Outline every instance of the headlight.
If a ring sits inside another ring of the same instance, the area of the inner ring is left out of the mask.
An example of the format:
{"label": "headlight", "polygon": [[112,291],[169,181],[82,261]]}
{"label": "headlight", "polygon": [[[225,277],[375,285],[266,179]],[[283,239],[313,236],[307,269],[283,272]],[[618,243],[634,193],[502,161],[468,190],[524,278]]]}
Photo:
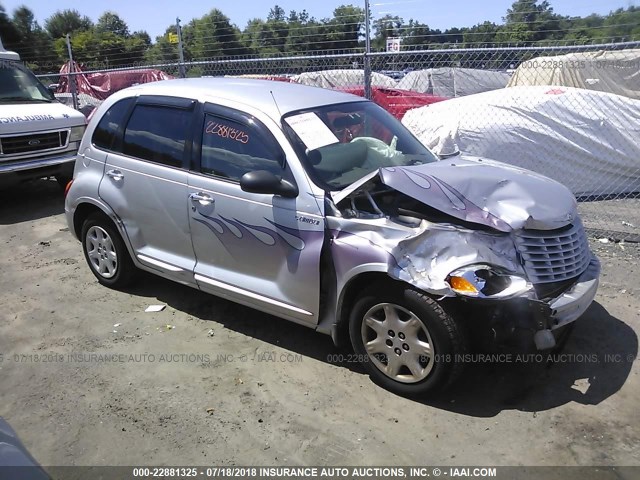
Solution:
{"label": "headlight", "polygon": [[507,273],[498,268],[487,265],[480,264],[478,265],[473,265],[459,269],[451,273],[446,280],[454,292],[460,295],[468,297],[479,298],[500,299],[515,296],[523,293],[531,289],[532,285],[525,279],[521,277]]}
{"label": "headlight", "polygon": [[74,142],[81,141],[86,128],[85,124],[80,126],[75,126],[71,128],[70,136],[69,140],[70,142]]}

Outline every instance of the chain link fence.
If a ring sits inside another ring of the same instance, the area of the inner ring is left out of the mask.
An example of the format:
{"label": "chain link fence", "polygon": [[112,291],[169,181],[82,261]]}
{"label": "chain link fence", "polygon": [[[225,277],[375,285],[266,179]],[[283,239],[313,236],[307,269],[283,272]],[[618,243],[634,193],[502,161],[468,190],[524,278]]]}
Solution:
{"label": "chain link fence", "polygon": [[527,47],[440,48],[429,50],[365,53],[361,51],[317,53],[313,55],[269,57],[234,57],[140,65],[116,69],[91,69],[92,65],[75,65],[71,72],[39,75],[46,83],[58,83],[59,98],[81,109],[87,114],[116,89],[149,80],[149,70],[159,70],[169,75],[191,77],[248,76],[339,89],[372,99],[404,122],[424,144],[443,157],[458,149],[467,154],[492,159],[537,172],[565,184],[576,195],[585,226],[595,237],[634,242],[640,241],[640,42],[587,45],[550,45]]}

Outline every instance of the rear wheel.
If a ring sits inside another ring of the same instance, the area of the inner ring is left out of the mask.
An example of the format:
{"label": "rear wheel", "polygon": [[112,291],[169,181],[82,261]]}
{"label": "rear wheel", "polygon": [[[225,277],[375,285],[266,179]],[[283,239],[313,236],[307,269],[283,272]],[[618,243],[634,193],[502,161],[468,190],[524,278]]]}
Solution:
{"label": "rear wheel", "polygon": [[94,213],[87,218],[82,227],[82,241],[85,258],[93,273],[101,284],[114,288],[122,288],[130,284],[134,276],[135,267],[119,233],[109,218],[102,213]]}
{"label": "rear wheel", "polygon": [[445,312],[439,304],[423,293],[408,286],[393,288],[378,286],[364,293],[355,304],[351,314],[349,327],[351,342],[364,367],[375,381],[390,390],[403,395],[420,395],[451,384],[462,371],[463,363],[462,355],[466,352],[466,339],[460,324]]}

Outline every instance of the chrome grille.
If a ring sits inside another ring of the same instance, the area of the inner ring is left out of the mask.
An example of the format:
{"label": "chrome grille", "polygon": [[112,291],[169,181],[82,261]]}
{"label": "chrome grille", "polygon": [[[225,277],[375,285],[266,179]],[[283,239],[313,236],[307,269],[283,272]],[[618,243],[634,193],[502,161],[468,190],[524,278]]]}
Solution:
{"label": "chrome grille", "polygon": [[18,155],[60,148],[66,146],[68,133],[67,129],[60,131],[33,134],[3,137],[0,137],[0,154],[5,155]]}
{"label": "chrome grille", "polygon": [[516,234],[515,239],[517,249],[522,259],[525,270],[532,284],[559,282],[577,277],[587,269],[591,256],[586,235],[579,218],[573,224],[563,229],[550,231],[532,230],[524,230]]}

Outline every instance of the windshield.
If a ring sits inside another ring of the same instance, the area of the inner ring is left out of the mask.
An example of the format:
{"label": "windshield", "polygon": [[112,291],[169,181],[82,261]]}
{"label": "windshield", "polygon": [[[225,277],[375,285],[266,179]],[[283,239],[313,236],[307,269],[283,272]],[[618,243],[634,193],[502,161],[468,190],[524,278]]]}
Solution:
{"label": "windshield", "polygon": [[326,190],[341,190],[366,175],[382,167],[418,165],[437,161],[437,157],[426,148],[396,119],[382,108],[372,102],[363,101],[325,106],[291,113],[284,117],[284,127],[294,147],[302,158],[313,181]]}
{"label": "windshield", "polygon": [[55,98],[31,72],[18,62],[4,61],[0,61],[0,103],[42,102],[52,102]]}

